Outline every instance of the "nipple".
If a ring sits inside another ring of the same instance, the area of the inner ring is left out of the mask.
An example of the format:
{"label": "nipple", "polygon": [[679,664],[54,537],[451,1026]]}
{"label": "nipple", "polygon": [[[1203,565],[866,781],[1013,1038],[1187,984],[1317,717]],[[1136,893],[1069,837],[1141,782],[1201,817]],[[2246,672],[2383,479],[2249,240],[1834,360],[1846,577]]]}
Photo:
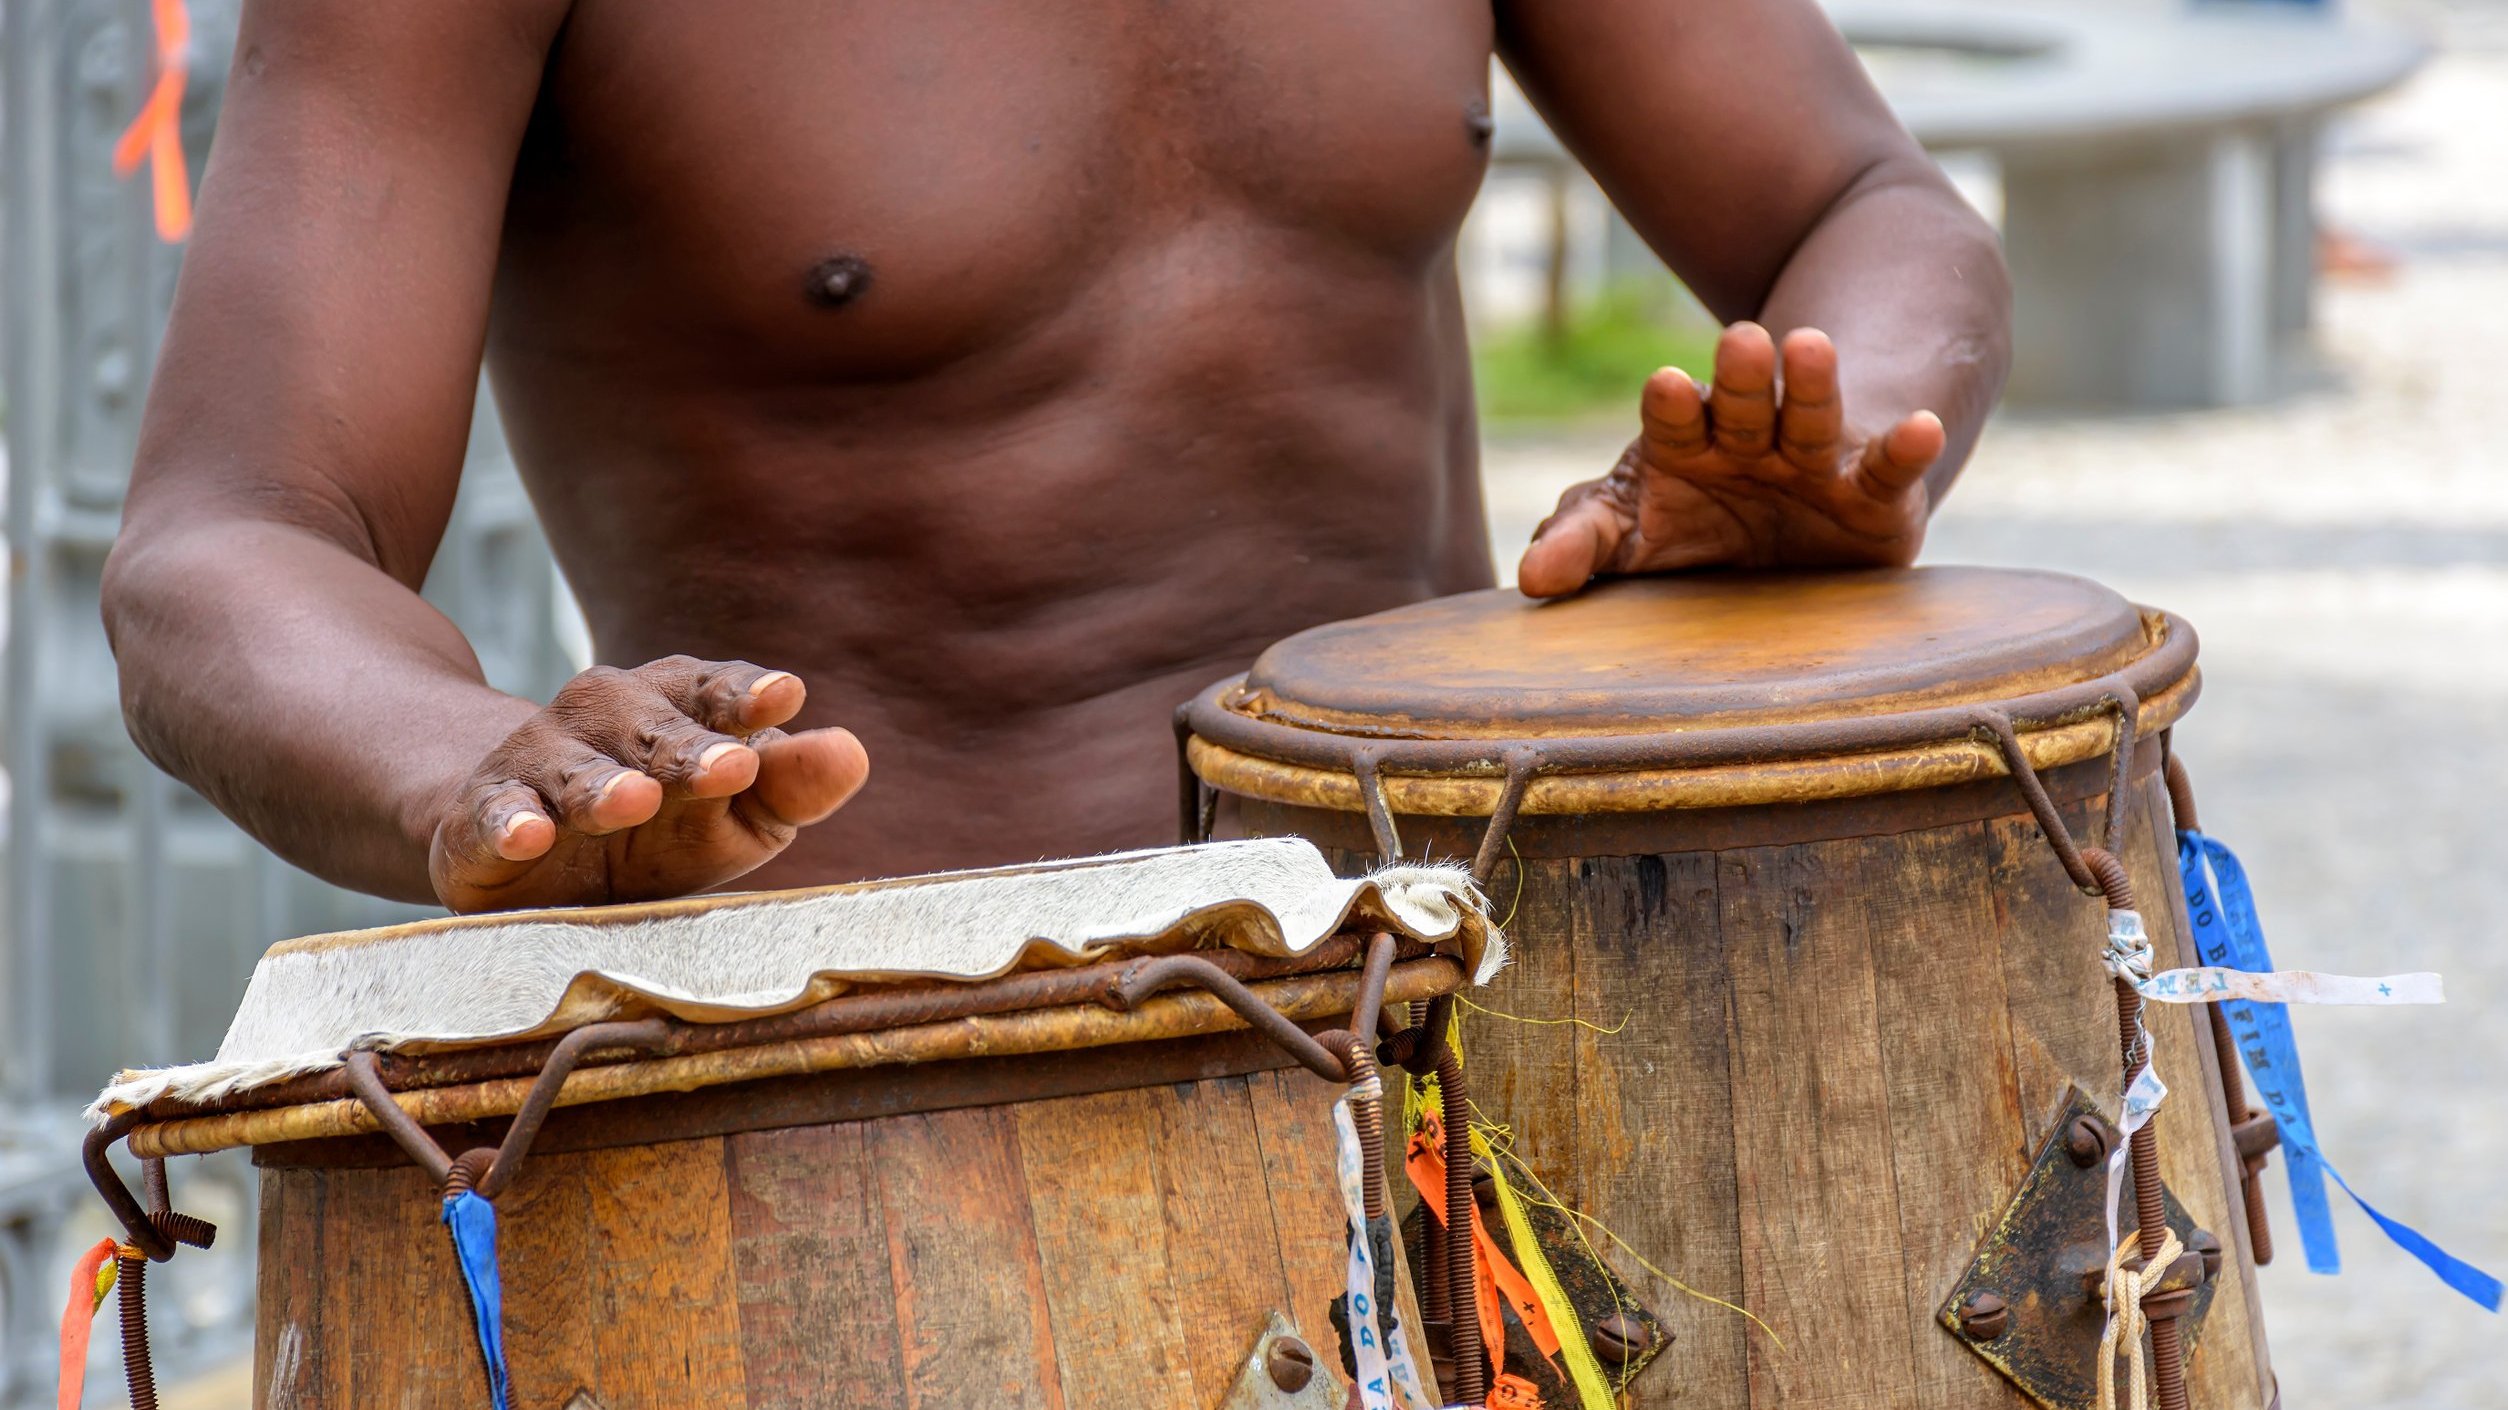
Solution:
{"label": "nipple", "polygon": [[1477,148],[1487,148],[1494,131],[1494,121],[1486,100],[1476,98],[1466,107],[1465,126],[1472,145]]}
{"label": "nipple", "polygon": [[809,273],[805,286],[805,295],[812,304],[823,308],[839,308],[857,299],[869,289],[873,281],[873,271],[870,265],[858,256],[847,254],[830,258],[816,265]]}

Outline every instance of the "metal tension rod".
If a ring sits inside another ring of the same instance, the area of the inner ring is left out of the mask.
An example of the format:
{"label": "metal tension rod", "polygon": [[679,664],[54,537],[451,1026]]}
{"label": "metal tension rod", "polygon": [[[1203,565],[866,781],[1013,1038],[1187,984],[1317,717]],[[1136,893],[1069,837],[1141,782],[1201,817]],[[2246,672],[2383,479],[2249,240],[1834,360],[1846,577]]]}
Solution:
{"label": "metal tension rod", "polygon": [[[2103,845],[2085,846],[2077,842],[2032,765],[2008,715],[1989,708],[1976,712],[1977,728],[1998,746],[2008,770],[2068,875],[2083,891],[2103,895],[2110,910],[2135,911],[2135,898],[2128,871],[2114,850],[2123,834],[2140,702],[2133,691],[2118,684],[2105,701],[2117,716],[2104,814]],[[2153,1387],[2161,1410],[2187,1410],[2182,1333],[2176,1305],[2162,1305],[2151,1312]],[[2154,1239],[2165,1226],[2166,1215],[2155,1124],[2146,1122],[2132,1134],[2130,1150],[2138,1228]],[[2152,1059],[2143,1037],[2143,998],[2130,979],[2119,973],[2114,980],[2124,1081],[2129,1087]]]}

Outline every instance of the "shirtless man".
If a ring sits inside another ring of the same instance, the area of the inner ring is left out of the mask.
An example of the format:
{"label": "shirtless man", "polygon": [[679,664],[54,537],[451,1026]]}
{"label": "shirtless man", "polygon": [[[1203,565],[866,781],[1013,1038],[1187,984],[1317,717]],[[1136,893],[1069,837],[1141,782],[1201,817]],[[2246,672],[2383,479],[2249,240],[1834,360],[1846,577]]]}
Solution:
{"label": "shirtless man", "polygon": [[[1907,563],[2000,386],[2008,291],[1993,237],[1896,123],[1812,0],[915,0],[341,0],[250,4],[104,595],[131,731],[146,751],[295,863],[348,886],[467,909],[660,897],[730,882],[787,885],[1158,844],[1172,837],[1172,707],[1298,628],[1492,583],[1453,241],[1485,169],[1494,53],[1658,253],[1731,326],[1705,388],[1669,369],[1643,384],[1642,435],[1606,477],[1572,491],[1521,560],[1526,592],[1571,593],[1594,575],[1722,565]],[[483,352],[514,452],[603,661],[542,707],[489,689],[463,636],[416,594],[448,517]]]}

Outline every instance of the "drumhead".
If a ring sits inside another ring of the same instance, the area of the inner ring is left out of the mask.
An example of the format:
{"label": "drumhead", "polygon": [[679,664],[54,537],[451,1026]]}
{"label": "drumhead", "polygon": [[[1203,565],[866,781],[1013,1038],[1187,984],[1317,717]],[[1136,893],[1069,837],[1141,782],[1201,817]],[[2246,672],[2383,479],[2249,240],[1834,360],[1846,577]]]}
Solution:
{"label": "drumhead", "polygon": [[1438,599],[1299,633],[1266,650],[1248,673],[1235,708],[1260,718],[1316,729],[1456,738],[1622,732],[1676,725],[1731,725],[1958,702],[2004,700],[2110,673],[2148,647],[2143,618],[2123,597],[2097,583],[2053,573],[1972,567],[1811,575],[1739,574],[1615,580],[1566,599],[1538,603],[1506,588]]}
{"label": "drumhead", "polygon": [[1378,774],[1396,811],[1487,813],[1510,767],[1536,775],[1524,801],[1528,812],[1610,811],[1878,792],[1972,779],[2000,770],[1976,739],[1989,712],[2009,720],[2041,767],[2073,762],[2108,748],[2120,704],[2132,700],[2140,729],[2164,728],[2192,701],[2194,638],[2186,624],[2087,580],[2046,572],[1968,566],[1844,572],[1692,574],[1606,581],[1568,599],[1538,603],[1506,589],[1443,598],[1305,631],[1268,648],[1244,676],[1218,683],[1184,710],[1190,763],[1214,787],[1275,801],[1349,809],[1362,802],[1348,775]]}

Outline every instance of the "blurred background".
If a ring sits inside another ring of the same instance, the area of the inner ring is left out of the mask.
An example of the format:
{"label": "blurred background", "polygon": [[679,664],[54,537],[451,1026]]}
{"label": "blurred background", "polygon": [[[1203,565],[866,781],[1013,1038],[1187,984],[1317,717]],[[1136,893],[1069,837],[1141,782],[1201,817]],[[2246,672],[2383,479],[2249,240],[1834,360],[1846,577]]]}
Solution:
{"label": "blurred background", "polygon": [[[2508,1124],[2495,1090],[2508,1071],[2508,879],[2495,824],[2508,758],[2508,318],[2508,0],[1836,1],[1830,7],[1903,117],[2004,235],[2019,294],[2013,394],[1935,525],[1926,558],[2080,572],[2191,618],[2204,637],[2205,699],[2179,733],[2211,831],[2242,850],[2283,965],[2355,973],[2440,969],[2451,998],[2441,1010],[2297,1012],[2323,1144],[2360,1191],[2479,1265],[2508,1270]],[[211,1054],[258,952],[272,940],[415,914],[323,886],[277,862],[137,756],[124,735],[95,599],[180,250],[155,238],[146,179],[117,180],[109,152],[155,80],[146,0],[0,0],[0,128],[8,548],[0,887],[0,1410],[52,1401],[54,1320],[71,1259],[107,1227],[77,1168],[77,1108],[117,1067]],[[1660,364],[1703,372],[1715,329],[1500,79],[1495,164],[1461,242],[1483,409],[1489,515],[1501,576],[1564,486],[1605,470],[1632,434],[1636,388]],[[2284,1254],[2262,1274],[2275,1368],[2290,1406],[2498,1406],[2508,1353],[2500,1322],[2450,1293],[2343,1207],[2344,1275],[2304,1271],[2278,1160],[2268,1184]],[[471,636],[496,685],[541,699],[584,661],[584,638],[481,398],[460,505],[427,591]],[[152,1281],[152,1320],[174,1407],[248,1402],[254,1197],[248,1164],[215,1157],[176,1170],[178,1203],[221,1224],[216,1251],[184,1254]],[[182,127],[195,176],[212,140],[237,0],[196,0]],[[119,1371],[100,1336],[89,1403],[113,1403]]]}

